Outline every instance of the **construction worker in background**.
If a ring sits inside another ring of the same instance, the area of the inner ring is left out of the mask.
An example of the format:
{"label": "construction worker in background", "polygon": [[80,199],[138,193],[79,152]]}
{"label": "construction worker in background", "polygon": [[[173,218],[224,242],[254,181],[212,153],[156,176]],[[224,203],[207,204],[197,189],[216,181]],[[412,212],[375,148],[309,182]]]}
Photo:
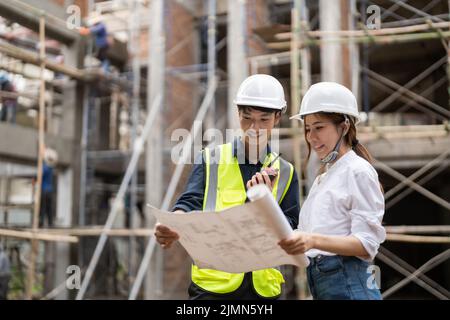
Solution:
{"label": "construction worker in background", "polygon": [[43,167],[42,180],[41,189],[40,208],[39,227],[43,227],[45,216],[47,219],[47,223],[49,227],[53,227],[53,199],[54,189],[53,182],[54,172],[54,168],[57,162],[58,158],[56,151],[50,148],[45,148]]}
{"label": "construction worker in background", "polygon": [[109,70],[110,62],[107,56],[107,52],[109,48],[109,42],[107,29],[105,23],[101,21],[101,16],[95,16],[89,19],[90,26],[89,28],[85,27],[80,27],[79,31],[80,34],[86,36],[90,34],[94,35],[95,41],[95,51],[96,49],[95,57],[100,61],[103,72],[107,73]]}
{"label": "construction worker in background", "polygon": [[[213,149],[205,148],[196,160],[185,190],[174,205],[173,211],[186,212],[195,210],[220,211],[230,207],[242,205],[246,202],[246,188],[257,183],[264,183],[268,185],[291,226],[296,227],[298,221],[299,203],[299,188],[297,175],[292,165],[272,152],[268,143],[271,131],[279,122],[286,105],[283,88],[279,81],[268,75],[259,74],[248,77],[239,87],[235,101],[238,108],[240,127],[243,133],[243,138],[235,138],[233,142],[217,146]],[[201,269],[192,264],[191,275],[191,283],[188,290],[190,299],[276,299],[281,295],[284,279],[280,271],[273,268],[238,274],[209,269]],[[179,237],[177,233],[163,225],[157,224],[155,234],[157,241],[164,248],[169,248]],[[279,171],[272,182],[267,172],[269,164],[275,160],[271,167]],[[251,150],[254,146],[257,150],[252,157]]]}
{"label": "construction worker in background", "polygon": [[[0,121],[12,123],[16,123],[17,101],[17,97],[6,96],[0,95],[1,106],[0,113]],[[15,88],[13,84],[9,79],[7,75],[1,73],[0,78],[0,90],[6,94],[10,93],[13,94],[16,92]]]}
{"label": "construction worker in background", "polygon": [[368,151],[357,139],[356,125],[359,120],[357,101],[352,92],[342,85],[331,82],[321,82],[310,87],[303,98],[299,114],[291,118],[304,121],[305,129],[305,139],[309,150],[308,160],[312,149],[322,161],[322,167],[301,209],[299,227],[291,238],[280,241],[279,245],[289,254],[294,255],[304,253],[308,256],[311,262],[307,269],[307,276],[310,290],[314,299],[381,299],[379,284],[374,281],[379,275],[372,275],[373,268],[368,265],[374,259],[380,245],[385,239],[386,233],[381,224],[384,213],[384,200],[382,188],[379,182],[377,172],[370,163],[372,158]]}

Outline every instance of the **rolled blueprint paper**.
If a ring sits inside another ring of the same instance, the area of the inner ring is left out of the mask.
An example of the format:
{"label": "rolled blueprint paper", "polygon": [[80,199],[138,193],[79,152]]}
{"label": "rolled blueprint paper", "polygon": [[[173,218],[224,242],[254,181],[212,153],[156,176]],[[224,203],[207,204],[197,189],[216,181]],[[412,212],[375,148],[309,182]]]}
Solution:
{"label": "rolled blueprint paper", "polygon": [[[247,190],[247,195],[251,202],[257,203],[261,210],[261,218],[265,219],[273,228],[280,240],[288,238],[293,235],[293,231],[280,207],[276,202],[268,187],[264,184],[258,184]],[[300,266],[309,266],[309,259],[304,254],[291,256],[297,261]]]}

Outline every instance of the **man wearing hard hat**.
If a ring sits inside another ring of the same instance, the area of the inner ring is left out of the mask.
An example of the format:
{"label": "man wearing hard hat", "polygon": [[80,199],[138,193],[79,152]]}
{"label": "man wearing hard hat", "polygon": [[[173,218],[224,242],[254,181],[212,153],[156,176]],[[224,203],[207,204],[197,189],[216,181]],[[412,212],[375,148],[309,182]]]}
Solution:
{"label": "man wearing hard hat", "polygon": [[[176,202],[173,211],[189,212],[194,210],[217,211],[244,204],[246,200],[246,189],[257,183],[266,184],[272,191],[273,196],[279,204],[287,220],[293,228],[297,226],[299,207],[299,188],[297,175],[292,165],[271,150],[268,143],[271,131],[279,122],[286,105],[283,88],[279,81],[268,75],[258,74],[247,77],[240,86],[235,101],[238,108],[240,125],[243,134],[242,138],[235,138],[232,142],[220,145],[212,149],[205,148],[200,155],[200,161],[196,161],[190,176],[186,189]],[[261,270],[245,273],[229,273],[218,270],[202,269],[192,264],[191,284],[188,291],[191,299],[276,299],[281,295],[283,279],[281,272],[275,268]],[[179,237],[177,233],[158,223],[155,233],[157,241],[164,248],[169,248]]]}

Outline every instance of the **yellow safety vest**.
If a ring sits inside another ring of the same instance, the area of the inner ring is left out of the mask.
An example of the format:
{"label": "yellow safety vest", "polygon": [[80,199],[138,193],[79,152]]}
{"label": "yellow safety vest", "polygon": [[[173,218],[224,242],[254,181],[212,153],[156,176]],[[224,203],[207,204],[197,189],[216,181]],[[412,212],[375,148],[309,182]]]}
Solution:
{"label": "yellow safety vest", "polygon": [[[203,206],[203,210],[212,211],[220,211],[232,207],[244,204],[246,199],[246,190],[240,170],[238,160],[233,154],[232,149],[232,143],[221,145],[212,150],[205,148],[204,155],[206,174],[206,179]],[[200,269],[196,265],[192,265],[191,273],[192,281],[205,291],[222,294],[230,293],[238,289],[242,283],[244,278],[245,273],[229,273],[222,271],[210,269]],[[268,298],[273,298],[281,295],[281,284],[284,283],[284,279],[280,271],[274,268],[270,268],[251,272],[253,285],[256,291],[260,296]],[[291,183],[293,175],[293,166],[288,162],[279,157],[271,167],[279,170],[279,174],[274,182],[272,193],[277,202],[281,203]],[[267,155],[263,163],[263,167],[266,167],[276,156],[275,152]]]}

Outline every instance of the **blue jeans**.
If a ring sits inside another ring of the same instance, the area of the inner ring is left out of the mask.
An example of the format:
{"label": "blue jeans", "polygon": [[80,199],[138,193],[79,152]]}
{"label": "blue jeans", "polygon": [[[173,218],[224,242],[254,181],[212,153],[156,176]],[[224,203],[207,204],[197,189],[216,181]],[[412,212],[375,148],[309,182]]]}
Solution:
{"label": "blue jeans", "polygon": [[372,275],[368,270],[369,264],[356,257],[330,256],[320,255],[314,258],[310,258],[310,264],[307,269],[307,275],[309,287],[314,299],[321,300],[382,300],[380,290],[373,286],[373,282],[368,278]]}

